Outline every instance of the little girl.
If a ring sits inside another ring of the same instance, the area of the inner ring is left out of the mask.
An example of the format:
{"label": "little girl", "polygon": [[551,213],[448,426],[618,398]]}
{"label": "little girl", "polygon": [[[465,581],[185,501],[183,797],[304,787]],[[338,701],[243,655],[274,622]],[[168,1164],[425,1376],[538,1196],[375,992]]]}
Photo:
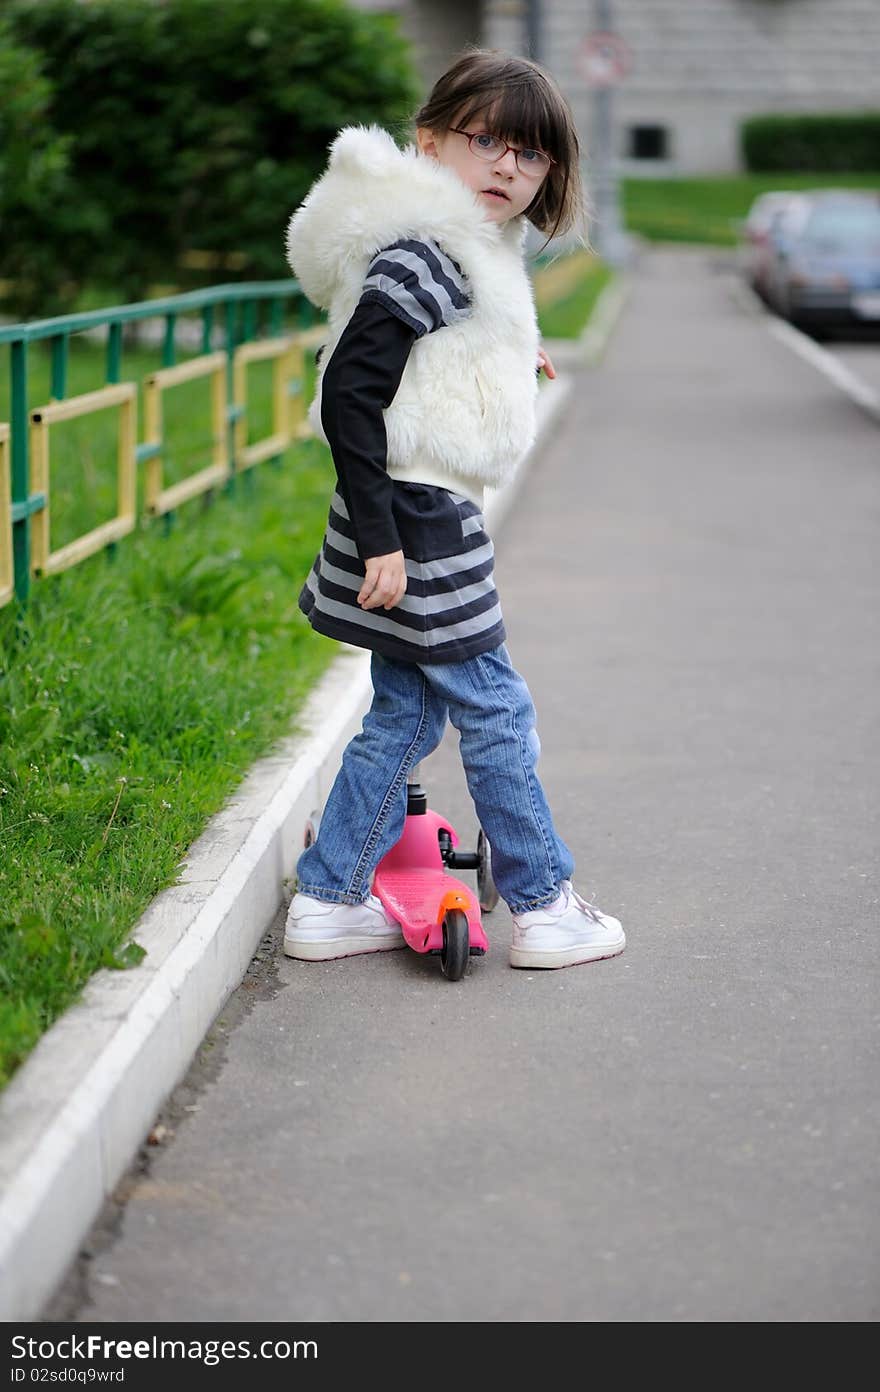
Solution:
{"label": "little girl", "polygon": [[439,745],[448,717],[459,731],[461,757],[479,820],[491,844],[493,879],[514,916],[510,965],[527,968],[563,967],[616,955],[626,946],[620,922],[585,901],[572,887],[573,857],[557,834],[535,768],[540,747],[529,689],[511,665],[493,575],[493,549],[481,513],[484,486],[503,483],[533,441],[537,369],[556,375],[539,345],[532,294],[522,258],[526,219],[549,237],[574,225],[582,208],[577,136],[570,110],[552,78],[535,63],[494,52],[470,50],[439,79],[416,120],[416,145],[403,150],[380,128],[348,127],[333,141],[328,168],[291,219],[287,241],[290,266],[311,301],[328,312],[329,333],[309,418],[331,449],[338,480],[323,544],[299,600],[316,631],[372,650],[373,705],[345,752],[314,842],[297,861],[298,890],[290,906],[283,949],[294,958],[322,960],[404,946],[400,928],[370,891],[375,867],[403,833],[408,772]]}

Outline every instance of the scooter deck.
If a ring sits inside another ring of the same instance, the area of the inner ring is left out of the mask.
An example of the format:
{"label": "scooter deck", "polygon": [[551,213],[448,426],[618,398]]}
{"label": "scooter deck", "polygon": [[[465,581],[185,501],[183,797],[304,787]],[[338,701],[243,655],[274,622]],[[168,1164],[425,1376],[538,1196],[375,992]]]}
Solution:
{"label": "scooter deck", "polygon": [[479,953],[487,951],[488,941],[482,926],[479,907],[472,892],[464,883],[450,875],[443,868],[414,868],[397,870],[380,868],[375,877],[373,892],[399,923],[407,944],[417,952],[440,952],[443,945],[442,915],[439,908],[445,895],[457,891],[467,900],[467,907],[463,910],[468,917],[470,951]]}

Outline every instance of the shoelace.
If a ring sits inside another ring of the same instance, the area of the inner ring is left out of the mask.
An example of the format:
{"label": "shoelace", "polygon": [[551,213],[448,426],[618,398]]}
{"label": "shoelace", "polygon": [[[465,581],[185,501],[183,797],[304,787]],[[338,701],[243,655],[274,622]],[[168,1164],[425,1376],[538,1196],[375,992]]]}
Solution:
{"label": "shoelace", "polygon": [[590,903],[575,891],[570,881],[564,881],[561,886],[568,899],[574,899],[582,910],[597,923],[601,925],[602,921],[602,915],[595,905]]}

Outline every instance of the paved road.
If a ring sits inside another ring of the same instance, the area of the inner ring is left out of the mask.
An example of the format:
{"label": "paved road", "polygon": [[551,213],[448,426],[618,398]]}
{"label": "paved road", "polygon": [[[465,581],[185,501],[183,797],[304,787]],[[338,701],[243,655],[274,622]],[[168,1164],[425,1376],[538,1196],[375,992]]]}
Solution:
{"label": "paved road", "polygon": [[[853,1321],[880,1314],[877,929],[880,439],[875,425],[740,307],[703,252],[652,251],[644,258],[604,365],[584,375],[559,435],[533,471],[497,545],[511,653],[534,690],[543,745],[541,770],[562,833],[577,855],[577,884],[625,922],[630,945],[620,959],[562,972],[513,973],[505,962],[510,920],[502,904],[487,921],[494,950],[458,986],[444,982],[433,962],[405,952],[309,966],[277,956],[278,923],[162,1119],[175,1136],[147,1152],[47,1314],[93,1320]],[[472,839],[474,823],[451,739],[423,768],[432,799]]]}

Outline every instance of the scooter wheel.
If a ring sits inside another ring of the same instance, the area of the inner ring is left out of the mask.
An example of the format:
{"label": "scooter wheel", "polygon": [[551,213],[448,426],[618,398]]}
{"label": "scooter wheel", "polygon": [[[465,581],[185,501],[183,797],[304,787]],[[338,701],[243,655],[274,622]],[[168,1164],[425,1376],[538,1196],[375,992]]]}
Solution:
{"label": "scooter wheel", "polygon": [[477,854],[479,858],[479,865],[477,869],[477,883],[479,904],[483,911],[489,912],[496,906],[500,897],[493,878],[491,860],[491,848],[487,837],[481,827],[478,834],[477,845]]}
{"label": "scooter wheel", "polygon": [[442,971],[448,980],[457,981],[462,978],[469,962],[469,926],[467,916],[461,909],[451,909],[446,912],[443,922],[443,942],[440,957]]}
{"label": "scooter wheel", "polygon": [[303,845],[307,849],[317,840],[320,823],[320,811],[314,811],[308,819],[305,827]]}

